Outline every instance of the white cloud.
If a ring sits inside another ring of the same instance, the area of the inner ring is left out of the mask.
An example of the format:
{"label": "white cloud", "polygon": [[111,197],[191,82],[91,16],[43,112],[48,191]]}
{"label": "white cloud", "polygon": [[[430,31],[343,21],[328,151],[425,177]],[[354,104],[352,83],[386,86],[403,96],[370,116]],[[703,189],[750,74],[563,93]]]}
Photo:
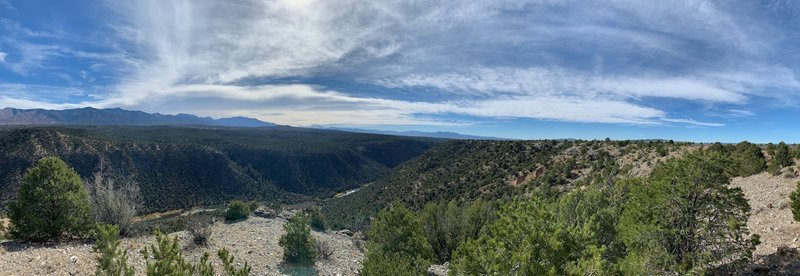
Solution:
{"label": "white cloud", "polygon": [[460,91],[480,95],[492,95],[498,92],[532,96],[542,96],[555,95],[581,97],[596,97],[603,94],[636,98],[643,97],[672,98],[690,100],[699,100],[712,102],[739,103],[746,101],[745,92],[740,88],[734,89],[720,85],[718,81],[693,78],[670,77],[614,76],[606,77],[599,75],[581,73],[560,68],[550,69],[536,67],[532,68],[488,68],[482,67],[463,73],[452,73],[421,75],[415,74],[399,78],[379,80],[375,83],[388,87],[396,88],[403,87],[431,87],[448,91]]}
{"label": "white cloud", "polygon": [[18,40],[6,40],[5,42],[14,48],[19,52],[14,56],[18,58],[13,62],[5,61],[6,54],[3,54],[3,64],[15,73],[22,75],[28,75],[33,71],[45,67],[46,64],[52,57],[65,55],[65,47],[50,45],[41,45]]}
{"label": "white cloud", "polygon": [[321,1],[243,1],[239,2],[155,1],[115,2],[111,4],[119,9],[121,14],[129,16],[125,25],[117,27],[120,37],[146,50],[141,62],[140,78],[153,78],[145,72],[151,72],[163,79],[196,83],[226,83],[253,76],[290,76],[307,75],[327,66],[333,66],[348,55],[359,54],[364,59],[391,54],[396,47],[389,29],[392,23],[392,11],[370,2],[356,4],[352,3]]}
{"label": "white cloud", "polygon": [[7,107],[23,109],[53,109],[57,110],[83,107],[86,105],[80,104],[71,104],[51,103],[35,100],[25,99],[13,97],[5,96],[0,96],[0,107],[4,108]]}
{"label": "white cloud", "polygon": [[[52,31],[35,31],[24,26],[18,22],[5,18],[0,18],[0,28],[5,29],[8,33],[7,35],[15,34],[27,37],[40,38],[63,38],[67,35],[62,30]],[[6,7],[14,8],[9,3]],[[3,6],[3,2],[0,0],[0,6]]]}
{"label": "white cloud", "polygon": [[747,110],[737,109],[729,109],[728,111],[731,116],[738,117],[751,117],[755,115],[755,113],[751,111]]}
{"label": "white cloud", "polygon": [[700,122],[690,118],[662,118],[663,121],[676,123],[680,123],[693,125],[698,126],[704,126],[715,127],[724,126],[725,124],[718,123]]}
{"label": "white cloud", "polygon": [[600,83],[599,88],[605,91],[612,93],[636,97],[649,97],[672,98],[690,100],[700,100],[712,102],[733,103],[742,103],[746,101],[743,91],[736,91],[722,87],[712,81],[707,81],[689,78],[672,78],[668,77],[664,78],[629,78],[623,77],[609,80],[604,80]]}
{"label": "white cloud", "polygon": [[5,58],[7,55],[6,53],[2,52],[0,52],[0,63],[4,63],[5,62]]}
{"label": "white cloud", "polygon": [[[527,118],[579,122],[638,124],[685,124],[716,127],[722,124],[672,118],[669,111],[650,104],[650,98],[667,98],[707,104],[744,105],[754,95],[776,97],[767,88],[776,86],[797,90],[800,86],[793,70],[777,66],[754,66],[739,59],[757,60],[772,46],[761,42],[761,24],[746,24],[713,3],[689,1],[652,4],[624,1],[575,3],[542,1],[431,1],[421,4],[413,1],[309,0],[171,1],[107,1],[122,20],[114,23],[113,54],[50,49],[26,53],[26,61],[8,66],[21,74],[45,63],[47,58],[60,53],[98,61],[91,66],[99,71],[111,68],[126,74],[96,101],[80,103],[98,107],[124,107],[167,113],[190,113],[215,116],[250,116],[279,123],[297,125],[328,124],[444,124],[430,115],[454,114],[493,118]],[[389,93],[373,95],[356,87],[334,91],[300,83],[293,85],[264,85],[274,78],[301,79],[317,77],[377,84],[390,88],[430,87],[444,91],[446,99],[428,99],[423,91],[400,100]],[[3,101],[33,104],[7,97]],[[748,64],[740,69],[727,64]]]}
{"label": "white cloud", "polygon": [[456,114],[492,118],[525,118],[577,122],[649,125],[676,123],[706,126],[715,126],[720,124],[698,122],[693,120],[671,119],[664,111],[619,100],[582,98],[558,96],[517,96],[483,100],[431,102],[394,100],[351,96],[335,91],[322,90],[308,85],[270,85],[249,87],[229,85],[181,85],[149,93],[146,97],[120,102],[118,98],[64,105],[58,105],[8,97],[0,97],[0,104],[26,106],[45,106],[58,109],[81,106],[106,107],[122,107],[153,112],[188,113],[217,117],[248,116],[276,123],[303,126],[319,124],[330,124],[343,125],[349,124],[440,125],[447,125],[460,123],[431,119],[419,114],[436,115]]}

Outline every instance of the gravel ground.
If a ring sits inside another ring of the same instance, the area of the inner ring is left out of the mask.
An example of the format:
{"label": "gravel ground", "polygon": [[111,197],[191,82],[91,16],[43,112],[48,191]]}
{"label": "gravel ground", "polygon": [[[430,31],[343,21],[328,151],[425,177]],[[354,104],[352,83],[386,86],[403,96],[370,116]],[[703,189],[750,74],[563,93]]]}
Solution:
{"label": "gravel ground", "polygon": [[757,246],[754,256],[754,260],[746,274],[769,275],[800,275],[800,254],[797,249],[800,244],[800,223],[795,222],[792,215],[790,204],[789,195],[796,187],[798,179],[794,177],[774,176],[768,173],[762,173],[748,177],[732,179],[731,185],[742,188],[751,206],[751,215],[748,221],[748,227],[751,233],[760,235],[761,244]]}
{"label": "gravel ground", "polygon": [[[284,233],[283,226],[286,220],[282,218],[267,219],[256,217],[252,217],[245,221],[230,224],[218,222],[213,225],[213,235],[207,247],[198,247],[193,245],[188,233],[182,231],[170,235],[178,238],[183,248],[184,257],[188,260],[197,261],[204,252],[209,252],[212,256],[211,260],[216,267],[216,271],[221,271],[220,262],[216,256],[216,250],[227,247],[234,257],[234,261],[239,267],[246,261],[252,268],[252,275],[282,275],[281,270],[282,249],[278,244],[279,237]],[[62,244],[39,245],[23,244],[11,241],[5,241],[0,246],[0,275],[92,275],[95,268],[94,254],[90,242],[74,242]],[[354,275],[361,266],[363,254],[355,245],[352,238],[344,233],[330,232],[323,233],[313,232],[314,238],[327,243],[333,252],[329,260],[316,262],[316,267],[319,275]],[[154,237],[122,238],[122,248],[128,248],[129,262],[137,269],[137,275],[143,275],[145,263],[140,251],[147,245],[154,243]]]}
{"label": "gravel ground", "polygon": [[779,246],[798,247],[800,238],[800,223],[795,222],[791,212],[789,195],[796,187],[798,179],[794,178],[786,178],[780,175],[775,177],[766,172],[743,178],[734,178],[731,183],[732,186],[742,188],[751,206],[751,215],[748,221],[748,227],[751,232],[761,236],[761,243],[757,248],[756,255],[768,255],[776,252]]}

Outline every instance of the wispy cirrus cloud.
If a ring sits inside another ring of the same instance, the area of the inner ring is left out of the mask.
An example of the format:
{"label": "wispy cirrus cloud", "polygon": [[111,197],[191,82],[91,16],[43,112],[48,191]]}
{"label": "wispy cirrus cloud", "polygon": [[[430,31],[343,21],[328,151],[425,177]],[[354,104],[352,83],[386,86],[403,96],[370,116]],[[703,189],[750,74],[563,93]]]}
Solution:
{"label": "wispy cirrus cloud", "polygon": [[479,95],[493,95],[500,93],[535,96],[540,95],[584,95],[592,97],[603,94],[635,98],[642,97],[654,97],[734,103],[742,103],[747,99],[741,86],[730,86],[716,80],[693,77],[649,76],[605,76],[601,74],[584,73],[558,68],[553,69],[543,68],[516,68],[502,67],[500,68],[480,68],[463,73],[452,73],[421,75],[415,74],[398,78],[377,80],[377,84],[392,88],[407,87],[432,87],[446,91],[463,92]]}
{"label": "wispy cirrus cloud", "polygon": [[751,111],[747,110],[737,109],[730,109],[728,111],[731,116],[738,117],[751,117],[755,115],[755,113]]}
{"label": "wispy cirrus cloud", "polygon": [[[470,116],[490,121],[517,118],[574,122],[649,125],[663,124],[714,127],[726,125],[696,106],[715,106],[741,118],[754,98],[784,103],[795,99],[800,88],[794,61],[800,60],[788,44],[798,35],[759,13],[774,13],[774,7],[753,4],[690,0],[649,3],[634,1],[593,1],[571,2],[543,1],[374,1],[354,0],[334,1],[296,0],[172,1],[106,1],[111,13],[104,19],[111,28],[103,33],[103,51],[41,48],[32,47],[4,65],[20,75],[42,68],[49,60],[62,55],[92,63],[82,70],[114,79],[79,104],[103,107],[124,107],[169,113],[184,112],[215,116],[244,115],[291,125],[338,124],[451,124],[456,116]],[[44,33],[6,22],[7,27],[28,38]],[[790,13],[780,20],[795,20]]]}

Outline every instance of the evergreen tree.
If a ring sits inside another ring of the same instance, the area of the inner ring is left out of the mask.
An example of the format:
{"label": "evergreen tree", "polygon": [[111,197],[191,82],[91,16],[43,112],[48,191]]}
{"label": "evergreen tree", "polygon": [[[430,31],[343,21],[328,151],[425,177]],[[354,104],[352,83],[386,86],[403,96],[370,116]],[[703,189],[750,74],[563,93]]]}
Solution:
{"label": "evergreen tree", "polygon": [[766,164],[765,158],[761,150],[757,145],[744,141],[736,145],[735,150],[730,154],[735,164],[733,175],[740,176],[748,176],[762,172],[767,167]]}
{"label": "evergreen tree", "polygon": [[719,153],[690,154],[682,158],[670,160],[656,167],[645,185],[633,186],[628,204],[623,213],[619,227],[620,235],[628,249],[628,253],[622,265],[629,274],[661,274],[665,272],[684,274],[702,273],[713,265],[722,263],[731,264],[743,264],[750,258],[757,242],[755,238],[750,236],[746,223],[751,209],[741,189],[728,187],[729,179],[725,169],[730,165]]}
{"label": "evergreen tree", "polygon": [[459,204],[453,199],[449,203],[441,202],[431,202],[425,205],[420,215],[420,219],[424,233],[432,248],[435,256],[438,263],[450,262],[452,253],[461,244],[469,240],[476,239],[489,224],[495,220],[496,213],[494,203],[478,199],[470,203]]}
{"label": "evergreen tree", "polygon": [[790,151],[788,147],[784,142],[780,142],[774,149],[774,155],[772,155],[772,160],[771,158],[768,170],[774,174],[778,174],[782,168],[792,165],[793,161]]}
{"label": "evergreen tree", "polygon": [[716,142],[707,148],[707,151],[716,152],[722,154],[726,154],[727,152],[727,150],[724,145],[723,146],[720,142]]}
{"label": "evergreen tree", "polygon": [[232,200],[228,205],[225,211],[224,215],[226,220],[233,221],[247,219],[252,210],[250,210],[250,204],[244,202],[240,200]]}
{"label": "evergreen tree", "polygon": [[[425,275],[433,257],[433,253],[429,243],[424,235],[418,219],[410,210],[400,203],[395,203],[380,211],[373,221],[371,228],[368,233],[367,252],[361,275]],[[391,266],[383,266],[388,259]]]}
{"label": "evergreen tree", "polygon": [[798,182],[797,185],[796,190],[794,191],[790,194],[791,206],[792,211],[794,220],[796,221],[800,221],[800,182]]}
{"label": "evergreen tree", "polygon": [[88,233],[92,225],[92,214],[88,194],[79,175],[63,161],[57,157],[47,157],[40,160],[37,165],[27,171],[22,180],[22,184],[16,200],[9,205],[9,214],[12,224],[10,233],[13,238],[25,240],[40,241],[69,237],[83,237]]}
{"label": "evergreen tree", "polygon": [[456,274],[475,275],[605,275],[617,273],[614,265],[625,253],[624,245],[616,237],[616,224],[627,199],[627,191],[630,186],[642,184],[636,180],[624,180],[613,186],[602,189],[596,187],[583,191],[576,191],[556,199],[548,199],[541,195],[534,194],[531,198],[517,199],[501,208],[498,219],[477,239],[464,242],[455,252],[451,268]]}
{"label": "evergreen tree", "polygon": [[313,264],[316,257],[316,251],[315,242],[311,234],[311,230],[305,217],[298,213],[293,216],[284,226],[286,233],[280,237],[279,244],[284,250],[283,258],[285,262],[296,264]]}
{"label": "evergreen tree", "polygon": [[107,224],[97,226],[97,239],[93,250],[98,253],[97,259],[97,265],[95,275],[98,276],[134,276],[134,271],[133,267],[127,264],[128,257],[126,250],[118,248],[120,244],[119,237],[120,231],[119,226]]}
{"label": "evergreen tree", "polygon": [[[177,238],[171,238],[157,229],[155,233],[156,240],[156,244],[151,245],[143,251],[146,262],[146,274],[149,276],[172,275],[189,276],[194,275],[197,271],[201,270],[210,272],[212,274],[200,274],[203,275],[213,275],[213,269],[207,264],[208,258],[207,254],[202,258],[204,265],[196,266],[186,261],[181,252]],[[201,267],[204,269],[199,269]]]}

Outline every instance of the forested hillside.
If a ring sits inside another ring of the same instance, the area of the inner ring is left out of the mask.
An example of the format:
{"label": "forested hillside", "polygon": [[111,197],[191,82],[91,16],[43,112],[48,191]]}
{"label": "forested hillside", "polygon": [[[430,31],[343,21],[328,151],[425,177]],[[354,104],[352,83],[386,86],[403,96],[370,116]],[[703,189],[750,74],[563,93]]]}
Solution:
{"label": "forested hillside", "polygon": [[442,140],[375,135],[284,127],[244,128],[130,127],[103,126],[99,127],[7,127],[0,130],[0,202],[2,207],[16,195],[21,177],[26,169],[44,156],[59,156],[86,178],[100,170],[111,176],[138,183],[141,191],[144,212],[223,202],[235,198],[254,198],[292,202],[312,197],[325,197],[372,181],[385,174],[391,168],[422,153]]}
{"label": "forested hillside", "polygon": [[369,218],[393,201],[401,201],[416,209],[421,209],[427,202],[444,201],[468,202],[477,199],[509,199],[517,195],[527,195],[534,193],[553,195],[594,184],[611,183],[620,178],[648,176],[655,165],[668,159],[703,147],[713,151],[717,151],[731,159],[731,175],[750,175],[766,169],[766,162],[758,146],[745,142],[735,145],[707,145],[658,141],[474,141],[452,141],[434,148],[422,156],[405,163],[374,183],[348,196],[332,199],[325,203],[323,210],[336,227],[352,227],[366,224]]}
{"label": "forested hillside", "polygon": [[[786,209],[786,191],[774,198],[785,198],[773,203],[754,201],[758,193],[745,194],[739,186],[749,187],[751,177],[795,179],[795,159],[800,152],[783,143],[761,146],[746,142],[735,144],[696,144],[667,141],[607,141],[449,141],[398,167],[387,176],[356,192],[324,202],[323,213],[332,227],[360,230],[368,234],[364,265],[365,275],[389,275],[404,271],[414,271],[421,276],[432,263],[446,268],[454,275],[689,275],[697,274],[728,275],[768,271],[797,271],[779,267],[792,253],[779,247],[775,258],[753,255],[763,239],[771,246],[786,244],[787,238],[776,238],[773,227],[748,222],[765,209]],[[775,224],[790,224],[782,211],[783,221]],[[753,203],[760,207],[751,213]],[[732,178],[738,186],[730,185]]]}

